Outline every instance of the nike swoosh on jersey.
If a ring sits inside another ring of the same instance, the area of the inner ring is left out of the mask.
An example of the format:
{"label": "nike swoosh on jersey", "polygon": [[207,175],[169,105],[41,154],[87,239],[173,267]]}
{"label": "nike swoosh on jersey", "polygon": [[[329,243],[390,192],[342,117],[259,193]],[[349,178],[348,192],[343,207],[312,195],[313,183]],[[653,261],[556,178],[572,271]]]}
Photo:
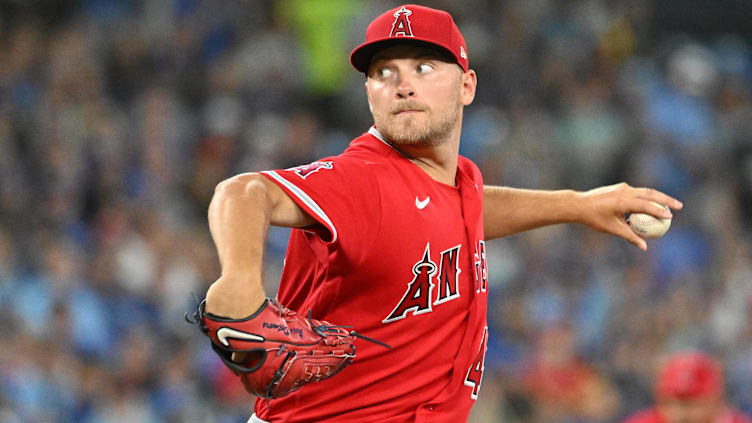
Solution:
{"label": "nike swoosh on jersey", "polygon": [[423,201],[420,201],[416,195],[415,204],[417,208],[422,210],[423,209],[427,206],[430,201],[430,197],[426,197]]}
{"label": "nike swoosh on jersey", "polygon": [[222,327],[216,331],[216,335],[218,339],[222,344],[226,346],[230,346],[228,338],[251,341],[260,342],[264,342],[265,338],[261,336],[249,333],[236,330],[231,328],[226,327]]}

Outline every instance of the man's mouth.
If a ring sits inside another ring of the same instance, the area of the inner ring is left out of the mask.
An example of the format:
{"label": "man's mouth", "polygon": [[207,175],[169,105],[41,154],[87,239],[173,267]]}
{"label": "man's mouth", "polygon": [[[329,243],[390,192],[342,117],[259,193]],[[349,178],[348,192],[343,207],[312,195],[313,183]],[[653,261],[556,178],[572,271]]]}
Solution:
{"label": "man's mouth", "polygon": [[416,113],[425,111],[426,108],[414,102],[410,101],[403,102],[393,105],[391,109],[391,113],[395,115]]}

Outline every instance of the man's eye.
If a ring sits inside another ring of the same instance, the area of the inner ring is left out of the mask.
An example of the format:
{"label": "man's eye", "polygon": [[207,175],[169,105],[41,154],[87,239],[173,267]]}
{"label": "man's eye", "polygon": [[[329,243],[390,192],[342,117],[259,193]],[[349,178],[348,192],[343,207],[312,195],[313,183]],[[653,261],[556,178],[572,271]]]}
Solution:
{"label": "man's eye", "polygon": [[380,78],[387,78],[392,76],[393,75],[393,71],[391,69],[387,68],[380,68],[377,73]]}
{"label": "man's eye", "polygon": [[421,73],[425,73],[429,72],[434,69],[432,68],[434,67],[429,64],[425,63],[418,65],[418,72]]}

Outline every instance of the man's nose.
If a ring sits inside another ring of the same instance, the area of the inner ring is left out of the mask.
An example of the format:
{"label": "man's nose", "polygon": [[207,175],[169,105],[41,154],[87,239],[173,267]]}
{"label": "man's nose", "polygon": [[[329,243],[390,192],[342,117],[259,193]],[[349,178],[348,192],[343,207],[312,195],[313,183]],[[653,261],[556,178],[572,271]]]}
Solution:
{"label": "man's nose", "polygon": [[414,88],[409,77],[401,75],[398,82],[397,90],[396,94],[400,99],[404,99],[414,97],[416,93]]}

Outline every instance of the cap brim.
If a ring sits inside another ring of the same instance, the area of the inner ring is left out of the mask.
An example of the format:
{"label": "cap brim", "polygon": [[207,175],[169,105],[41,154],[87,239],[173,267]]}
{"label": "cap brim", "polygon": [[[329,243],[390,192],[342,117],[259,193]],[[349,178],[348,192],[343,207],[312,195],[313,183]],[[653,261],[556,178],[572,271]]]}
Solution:
{"label": "cap brim", "polygon": [[391,46],[399,44],[409,44],[418,45],[439,50],[446,53],[448,57],[453,58],[453,62],[458,63],[456,58],[449,49],[430,41],[415,37],[405,38],[390,38],[377,40],[362,44],[354,49],[351,53],[350,57],[350,61],[355,69],[363,73],[367,73],[373,56],[380,51]]}

